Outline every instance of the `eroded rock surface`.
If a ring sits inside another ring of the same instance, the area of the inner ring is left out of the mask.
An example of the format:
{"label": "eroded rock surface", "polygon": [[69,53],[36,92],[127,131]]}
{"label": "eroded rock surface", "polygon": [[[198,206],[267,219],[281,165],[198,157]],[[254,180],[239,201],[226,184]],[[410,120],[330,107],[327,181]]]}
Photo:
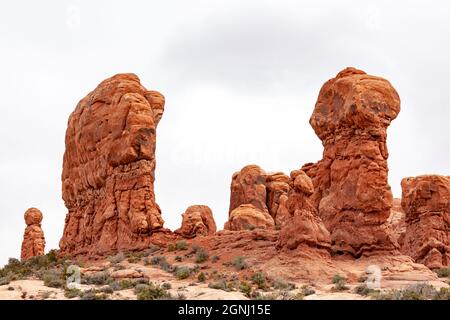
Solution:
{"label": "eroded rock surface", "polygon": [[21,259],[24,260],[37,256],[45,255],[45,240],[44,233],[41,227],[41,223],[43,218],[41,211],[36,208],[30,208],[24,213],[24,218],[27,226],[25,230],[21,250]]}
{"label": "eroded rock surface", "polygon": [[178,229],[174,232],[186,238],[192,238],[201,235],[205,236],[214,234],[216,231],[216,226],[211,209],[207,206],[203,205],[194,205],[189,207],[182,215],[182,227]]}
{"label": "eroded rock surface", "polygon": [[398,245],[386,228],[386,221],[389,217],[393,198],[387,179],[388,169],[387,163],[388,155],[386,143],[386,129],[397,116],[400,110],[400,100],[396,91],[387,80],[369,75],[362,71],[348,67],[323,85],[310,120],[311,125],[323,144],[324,148],[323,159],[315,164],[307,164],[302,168],[312,179],[315,191],[312,198],[320,216],[331,235],[332,247],[335,252],[348,253],[355,257],[374,252],[397,250]]}
{"label": "eroded rock surface", "polygon": [[251,204],[243,204],[236,208],[231,212],[229,216],[229,220],[225,224],[224,229],[229,230],[235,231],[242,230],[251,230],[256,228],[261,229],[274,229],[275,225],[273,219],[267,211],[258,208]]}
{"label": "eroded rock surface", "polygon": [[143,248],[148,245],[150,233],[163,227],[160,209],[156,202],[153,188],[155,167],[156,128],[164,110],[164,96],[156,91],[149,91],[142,86],[138,77],[133,74],[118,74],[100,83],[98,87],[79,102],[76,108],[69,118],[65,141],[66,147],[64,158],[62,178],[62,195],[68,211],[65,223],[64,233],[60,243],[61,253],[72,254],[100,254],[111,251]]}
{"label": "eroded rock surface", "polygon": [[402,180],[402,206],[406,214],[406,232],[403,242],[402,251],[413,258],[416,262],[424,264],[430,268],[441,268],[445,266],[450,266],[450,177],[434,175],[426,175],[424,176],[406,178]]}

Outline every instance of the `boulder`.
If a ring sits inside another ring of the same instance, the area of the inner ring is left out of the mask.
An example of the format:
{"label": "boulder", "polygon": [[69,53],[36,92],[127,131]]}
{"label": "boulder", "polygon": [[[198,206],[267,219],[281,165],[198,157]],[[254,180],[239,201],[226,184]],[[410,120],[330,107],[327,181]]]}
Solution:
{"label": "boulder", "polygon": [[21,250],[21,259],[24,260],[37,256],[41,256],[45,254],[45,240],[44,233],[41,227],[41,223],[43,218],[41,211],[36,208],[30,208],[24,213],[24,218],[27,226],[25,230]]}
{"label": "boulder", "polygon": [[182,226],[174,232],[178,234],[185,238],[193,238],[199,235],[207,236],[215,233],[217,228],[215,223],[211,209],[207,206],[203,205],[194,205],[189,207],[182,215]]}
{"label": "boulder", "polygon": [[275,224],[273,219],[268,212],[260,209],[251,204],[243,204],[233,210],[230,214],[228,222],[225,223],[224,229],[233,231],[244,230],[251,230],[256,228],[261,229],[274,229]]}

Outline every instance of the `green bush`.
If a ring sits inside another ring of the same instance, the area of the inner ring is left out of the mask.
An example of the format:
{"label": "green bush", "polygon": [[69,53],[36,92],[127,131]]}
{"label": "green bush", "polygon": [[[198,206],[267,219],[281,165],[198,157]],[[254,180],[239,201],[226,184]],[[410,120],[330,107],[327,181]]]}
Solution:
{"label": "green bush", "polygon": [[168,290],[172,288],[172,287],[171,283],[167,282],[164,282],[161,286],[163,289]]}
{"label": "green bush", "polygon": [[337,291],[342,291],[350,289],[346,286],[346,278],[338,274],[335,274],[332,279],[332,283],[336,285],[335,286],[334,289]]}
{"label": "green bush", "polygon": [[361,284],[354,288],[353,292],[360,295],[365,296],[367,296],[375,293],[376,291],[376,290],[368,288],[366,284]]}
{"label": "green bush", "polygon": [[44,281],[44,285],[48,287],[57,288],[61,288],[65,286],[65,282],[62,278],[62,277],[61,273],[55,270],[48,270],[43,274],[42,279]]}
{"label": "green bush", "polygon": [[206,275],[202,272],[199,273],[197,278],[199,282],[204,282],[206,279]]}
{"label": "green bush", "polygon": [[295,289],[295,284],[284,281],[286,280],[280,279],[276,279],[273,284],[273,286],[275,289],[282,290],[291,290]]}
{"label": "green bush", "polygon": [[450,267],[448,268],[443,268],[435,270],[435,271],[438,276],[438,277],[442,278],[446,277],[450,277]]}
{"label": "green bush", "polygon": [[166,299],[171,297],[170,293],[159,285],[153,284],[155,283],[151,283],[147,285],[140,285],[135,288],[135,292],[137,295],[137,299],[140,300],[153,300],[162,299],[166,298]]}
{"label": "green bush", "polygon": [[90,285],[105,285],[110,283],[114,281],[113,280],[106,271],[101,271],[103,272],[98,272],[91,275],[84,276],[83,278],[83,282]]}
{"label": "green bush", "polygon": [[188,243],[187,245],[186,241],[182,240],[183,241],[178,241],[175,246],[176,248],[176,250],[187,250],[188,248]]}
{"label": "green bush", "polygon": [[176,278],[180,280],[188,278],[191,274],[191,269],[187,267],[181,267],[176,269],[175,274]]}
{"label": "green bush", "polygon": [[108,259],[112,264],[116,264],[121,262],[125,260],[126,257],[125,256],[123,252],[121,252],[113,256],[108,257]]}
{"label": "green bush", "polygon": [[313,290],[310,286],[306,285],[303,285],[301,288],[301,294],[304,296],[308,296],[316,293],[314,289]]}
{"label": "green bush", "polygon": [[435,296],[432,298],[435,300],[450,300],[450,289],[448,288],[441,287],[439,292],[437,292]]}
{"label": "green bush", "polygon": [[226,292],[230,291],[229,287],[227,285],[226,281],[222,279],[223,280],[221,280],[214,282],[208,284],[208,287],[211,288],[219,290],[228,291]]}
{"label": "green bush", "polygon": [[71,299],[78,297],[80,297],[82,294],[81,290],[77,289],[67,289],[66,287],[64,294],[66,298]]}
{"label": "green bush", "polygon": [[266,281],[266,277],[260,272],[257,272],[252,275],[252,282],[257,285],[259,289],[265,290],[267,287]]}
{"label": "green bush", "polygon": [[159,246],[155,245],[150,245],[148,249],[146,249],[143,253],[144,256],[149,256],[151,254],[155,253],[155,252],[160,250],[161,248]]}
{"label": "green bush", "polygon": [[232,262],[233,267],[237,270],[242,270],[246,268],[247,266],[244,258],[240,256],[238,257],[236,257]]}
{"label": "green bush", "polygon": [[239,288],[240,292],[242,292],[245,296],[250,297],[251,295],[252,289],[251,285],[244,281],[242,283],[241,281]]}
{"label": "green bush", "polygon": [[108,299],[108,295],[104,293],[102,293],[96,290],[88,290],[81,294],[80,298],[82,299],[80,300],[106,300]]}
{"label": "green bush", "polygon": [[195,262],[198,263],[202,263],[208,260],[209,256],[208,252],[205,250],[201,248],[202,249],[197,250],[195,258]]}

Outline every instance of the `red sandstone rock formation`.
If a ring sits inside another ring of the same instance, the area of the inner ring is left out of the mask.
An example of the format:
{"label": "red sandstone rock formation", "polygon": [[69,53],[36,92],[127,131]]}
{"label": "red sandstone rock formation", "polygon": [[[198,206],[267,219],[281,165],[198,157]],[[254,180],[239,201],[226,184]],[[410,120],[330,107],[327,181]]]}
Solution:
{"label": "red sandstone rock formation", "polygon": [[68,211],[65,222],[64,234],[60,242],[61,252],[67,254],[100,254],[112,251],[143,248],[148,245],[150,232],[164,227],[160,209],[156,202],[153,188],[155,165],[156,128],[164,110],[164,96],[155,91],[148,91],[141,85],[138,77],[133,74],[118,74],[100,83],[98,87],[79,102],[75,110],[70,116],[66,133],[66,148],[64,156],[62,179],[62,195]]}
{"label": "red sandstone rock formation", "polygon": [[22,244],[21,253],[21,259],[24,260],[37,256],[45,255],[45,239],[43,231],[41,227],[41,223],[43,218],[41,211],[35,208],[30,208],[25,212],[24,217],[27,226],[25,230],[24,237]]}
{"label": "red sandstone rock formation", "polygon": [[266,173],[258,165],[248,165],[240,171],[235,173],[232,178],[229,215],[229,221],[225,224],[224,228],[230,230],[242,230],[254,228],[273,228],[275,224],[273,219],[268,210],[266,203],[267,199],[266,184]]}
{"label": "red sandstone rock formation", "polygon": [[279,248],[285,248],[292,250],[298,247],[304,248],[307,247],[322,249],[329,256],[331,245],[330,234],[320,218],[311,200],[311,196],[314,192],[313,183],[306,173],[300,170],[295,170],[291,172],[290,185],[287,202],[288,218],[283,224],[280,234],[278,245]]}
{"label": "red sandstone rock formation", "polygon": [[406,178],[402,180],[402,206],[406,214],[406,231],[402,247],[402,251],[413,258],[416,262],[424,264],[430,268],[441,268],[444,266],[450,266],[450,177],[434,175],[426,175],[424,176]]}
{"label": "red sandstone rock formation", "polygon": [[347,68],[339,73],[336,77],[325,83],[320,92],[310,123],[324,146],[323,159],[315,164],[307,164],[302,168],[312,179],[316,191],[312,198],[320,216],[331,234],[332,247],[335,252],[348,253],[356,257],[376,251],[391,251],[399,247],[386,229],[386,221],[389,216],[392,203],[392,195],[387,179],[388,168],[387,164],[388,154],[386,144],[386,130],[392,120],[396,118],[400,110],[400,100],[396,91],[386,79],[368,75],[364,72],[353,68]]}
{"label": "red sandstone rock formation", "polygon": [[203,205],[194,205],[187,208],[186,212],[182,214],[182,224],[181,228],[177,229],[175,233],[179,234],[185,238],[193,238],[199,235],[205,236],[214,234],[216,231],[216,226],[211,209],[207,206]]}
{"label": "red sandstone rock formation", "polygon": [[231,212],[229,216],[229,220],[225,224],[224,229],[229,230],[235,231],[242,230],[251,230],[255,228],[266,229],[273,229],[275,226],[273,218],[269,214],[268,212],[260,209],[251,204],[243,204],[236,208]]}
{"label": "red sandstone rock formation", "polygon": [[252,204],[254,207],[263,211],[268,211],[266,203],[266,173],[258,165],[248,165],[241,169],[241,171],[234,173],[232,179],[231,187],[230,206],[229,213],[231,213],[234,209],[243,204]]}
{"label": "red sandstone rock formation", "polygon": [[287,206],[291,180],[290,177],[280,172],[275,173],[271,173],[267,174],[266,181],[267,205],[270,214],[273,218],[275,220],[275,224],[280,227],[284,225],[291,216],[288,210]]}

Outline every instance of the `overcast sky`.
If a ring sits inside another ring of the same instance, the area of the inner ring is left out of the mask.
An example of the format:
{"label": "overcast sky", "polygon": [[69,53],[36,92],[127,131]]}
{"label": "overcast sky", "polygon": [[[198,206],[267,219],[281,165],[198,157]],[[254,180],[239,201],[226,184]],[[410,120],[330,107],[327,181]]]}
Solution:
{"label": "overcast sky", "polygon": [[191,204],[205,204],[211,207],[220,229],[227,218],[231,175],[245,165],[255,163],[267,171],[290,171],[321,159],[323,149],[308,122],[321,85],[346,66],[353,66],[388,79],[400,93],[403,109],[388,131],[390,181],[395,197],[401,196],[400,181],[402,177],[430,173],[449,174],[450,152],[449,116],[450,100],[448,93],[450,74],[450,5],[448,1],[174,1],[30,1],[2,1],[0,9],[0,265],[6,262],[8,257],[18,257],[25,227],[23,215],[27,208],[34,206],[43,211],[47,250],[57,248],[63,229],[66,209],[61,198],[61,175],[67,119],[79,100],[104,79],[120,72],[136,72],[145,87],[162,92],[166,97],[166,109],[157,131],[155,193],[167,226],[173,230],[181,224],[181,214]]}

